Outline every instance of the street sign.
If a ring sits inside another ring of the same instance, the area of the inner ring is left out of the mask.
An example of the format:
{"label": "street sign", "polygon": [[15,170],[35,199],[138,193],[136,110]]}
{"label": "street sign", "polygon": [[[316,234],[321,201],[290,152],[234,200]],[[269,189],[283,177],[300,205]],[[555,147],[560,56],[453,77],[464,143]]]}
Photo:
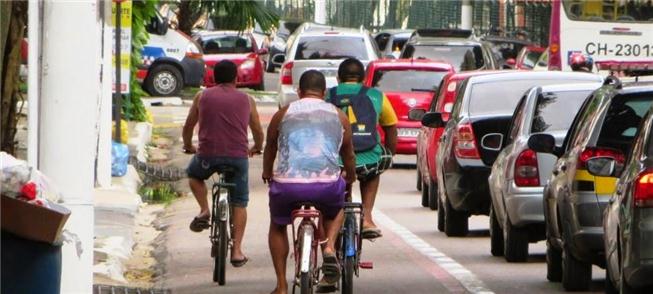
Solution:
{"label": "street sign", "polygon": [[[131,28],[132,6],[132,1],[121,0],[121,16],[120,31],[121,35],[120,48],[120,92],[123,94],[129,94],[130,69],[131,51]],[[115,29],[116,19],[116,1],[112,1],[112,11],[111,26],[113,27],[112,32],[112,46],[113,54],[112,56],[113,80],[112,92],[116,92],[116,57],[115,51],[116,47]]]}

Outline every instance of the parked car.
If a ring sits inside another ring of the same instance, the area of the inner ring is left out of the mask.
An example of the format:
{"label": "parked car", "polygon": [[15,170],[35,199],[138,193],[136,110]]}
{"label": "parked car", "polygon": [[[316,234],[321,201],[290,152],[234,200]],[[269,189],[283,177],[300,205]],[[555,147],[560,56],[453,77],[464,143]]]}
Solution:
{"label": "parked car", "polygon": [[606,85],[594,92],[581,108],[576,116],[561,148],[555,147],[555,138],[548,134],[533,134],[529,140],[529,147],[537,152],[549,153],[559,156],[549,181],[543,192],[545,221],[547,238],[547,279],[551,281],[562,281],[563,288],[569,291],[587,290],[590,286],[592,274],[592,264],[605,267],[603,219],[603,213],[614,191],[617,178],[613,175],[609,176],[594,176],[588,171],[595,157],[612,157],[622,166],[628,154],[643,117],[650,108],[653,101],[651,86],[645,87],[634,84],[622,84],[610,76],[606,81]]}
{"label": "parked car", "polygon": [[141,51],[143,63],[139,65],[139,69],[137,73],[137,79],[142,82],[143,89],[153,96],[173,96],[179,93],[183,87],[188,86],[197,87],[201,85],[204,77],[204,64],[202,52],[200,46],[184,33],[174,29],[169,29],[167,19],[157,13],[151,20],[146,29],[150,36],[148,42]]}
{"label": "parked car", "polygon": [[[621,166],[613,157],[597,157],[590,159],[593,163],[588,171],[595,176],[604,176],[621,175],[617,183],[616,191],[610,200],[604,216],[603,225],[605,234],[606,270],[606,293],[644,293],[645,289],[649,294],[653,288],[653,264],[649,262],[653,257],[653,226],[649,225],[653,222],[653,107],[645,118],[637,136],[632,143],[633,147],[626,162],[625,166]],[[653,95],[653,83],[642,87],[649,95]]]}
{"label": "parked car", "polygon": [[291,36],[290,45],[286,56],[278,54],[273,58],[273,62],[282,63],[279,85],[279,106],[283,107],[298,99],[296,88],[298,88],[299,78],[305,71],[313,69],[321,71],[326,76],[327,87],[337,86],[337,71],[340,64],[344,59],[351,57],[359,59],[366,67],[369,62],[378,59],[378,53],[371,37],[367,31],[351,29],[330,27],[326,28],[323,25],[320,29],[312,30],[310,26],[298,28],[296,37]]}
{"label": "parked car", "polygon": [[532,45],[532,43],[528,41],[515,38],[506,37],[498,36],[493,36],[485,36],[481,38],[482,40],[490,43],[492,49],[495,54],[495,58],[497,61],[499,68],[512,68],[517,57],[520,51],[524,48]]}
{"label": "parked car", "polygon": [[514,63],[512,67],[516,69],[527,70],[532,70],[535,66],[540,57],[544,52],[546,48],[538,46],[527,46],[522,48],[514,62],[510,61],[510,59],[506,60],[508,65]]}
{"label": "parked car", "polygon": [[238,73],[236,83],[237,87],[250,87],[257,90],[264,90],[264,78],[263,73],[264,67],[264,63],[260,55],[267,55],[267,49],[259,49],[258,45],[253,37],[250,33],[243,33],[235,31],[203,31],[195,35],[196,40],[202,47],[204,51],[204,59],[206,63],[206,71],[204,79],[204,86],[210,87],[215,85],[213,74],[213,68],[215,64],[223,60],[229,60],[235,63],[238,67]]}
{"label": "parked car", "polygon": [[390,30],[382,31],[378,33],[374,36],[375,41],[381,53],[380,56],[382,58],[399,58],[401,51],[413,32],[413,30],[405,30],[398,29],[394,30]]}
{"label": "parked car", "polygon": [[438,178],[439,204],[438,227],[442,227],[447,236],[465,236],[468,231],[468,219],[470,215],[480,214],[489,215],[490,199],[488,185],[488,178],[492,164],[501,150],[501,139],[508,131],[514,110],[519,100],[527,90],[534,86],[554,84],[592,82],[600,81],[600,76],[583,73],[557,72],[507,72],[498,74],[473,76],[465,80],[462,84],[451,114],[445,126],[441,113],[427,113],[422,120],[423,125],[430,127],[445,127],[436,159],[436,174]]}
{"label": "parked car", "polygon": [[527,260],[529,243],[545,240],[542,192],[557,159],[553,154],[537,153],[528,147],[528,138],[535,133],[544,133],[552,135],[560,146],[576,113],[589,95],[602,85],[598,82],[593,83],[540,86],[530,89],[517,105],[510,124],[510,129],[502,141],[503,149],[496,158],[488,180],[492,204],[490,210],[491,255],[496,256],[504,256],[508,262],[522,262]]}
{"label": "parked car", "polygon": [[[417,166],[417,189],[422,192],[421,203],[423,207],[429,207],[433,210],[437,210],[437,181],[435,165],[436,165],[436,155],[438,150],[440,139],[444,128],[430,128],[422,126],[417,137],[417,144],[416,148],[417,154],[416,158]],[[444,121],[448,120],[457,96],[458,86],[465,79],[471,76],[498,73],[498,71],[466,71],[468,72],[450,73],[443,78],[442,82],[427,108],[414,107],[422,113],[427,112],[440,112]]]}
{"label": "parked car", "polygon": [[447,63],[424,60],[385,59],[371,62],[368,66],[364,85],[368,87],[375,87],[384,93],[392,105],[399,120],[397,124],[398,131],[397,154],[416,154],[417,135],[421,126],[420,122],[409,119],[408,114],[411,109],[426,109],[445,75],[453,72],[453,67]]}
{"label": "parked car", "polygon": [[275,69],[280,67],[280,64],[276,64],[272,61],[274,56],[278,54],[285,54],[286,49],[288,40],[290,36],[302,23],[298,21],[280,21],[278,27],[272,36],[270,44],[268,58],[266,66],[266,72],[274,72]]}
{"label": "parked car", "polygon": [[471,30],[447,29],[418,29],[412,35],[404,47],[401,54],[401,58],[407,59],[409,58],[418,59],[422,58],[434,60],[440,60],[445,61],[453,65],[456,72],[468,70],[493,69],[497,69],[498,67],[489,43],[481,41],[475,38]]}

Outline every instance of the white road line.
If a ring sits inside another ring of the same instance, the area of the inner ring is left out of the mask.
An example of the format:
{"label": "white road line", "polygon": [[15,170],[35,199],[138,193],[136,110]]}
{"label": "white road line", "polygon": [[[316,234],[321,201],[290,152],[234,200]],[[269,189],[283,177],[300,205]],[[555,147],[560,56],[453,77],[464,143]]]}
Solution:
{"label": "white road line", "polygon": [[460,282],[463,287],[469,292],[479,294],[493,294],[493,292],[479,279],[470,271],[465,268],[454,260],[438,250],[400,224],[396,222],[379,210],[375,208],[374,212],[375,220],[383,226],[389,229],[401,238],[405,242],[419,252],[430,259]]}

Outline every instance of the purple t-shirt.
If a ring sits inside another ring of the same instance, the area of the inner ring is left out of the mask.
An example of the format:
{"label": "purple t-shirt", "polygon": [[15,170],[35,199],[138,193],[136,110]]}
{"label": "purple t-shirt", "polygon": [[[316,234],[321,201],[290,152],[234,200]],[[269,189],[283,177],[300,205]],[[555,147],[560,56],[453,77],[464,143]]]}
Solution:
{"label": "purple t-shirt", "polygon": [[199,101],[199,142],[198,155],[211,156],[248,158],[248,127],[250,116],[250,105],[248,95],[238,90],[232,85],[227,85],[221,84],[204,90]]}

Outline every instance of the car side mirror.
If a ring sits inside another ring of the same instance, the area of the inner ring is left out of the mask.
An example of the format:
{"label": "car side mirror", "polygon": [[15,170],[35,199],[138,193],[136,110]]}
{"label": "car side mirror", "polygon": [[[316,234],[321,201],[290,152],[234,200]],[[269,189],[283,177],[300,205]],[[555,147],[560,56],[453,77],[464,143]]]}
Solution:
{"label": "car side mirror", "polygon": [[408,114],[408,116],[409,120],[416,121],[421,121],[425,114],[426,114],[426,110],[422,109],[411,109]]}
{"label": "car side mirror", "polygon": [[623,164],[618,162],[615,158],[607,156],[599,156],[588,159],[586,162],[587,169],[589,173],[595,176],[610,177],[618,177],[623,169]]}
{"label": "car side mirror", "polygon": [[502,146],[503,138],[503,134],[499,133],[490,133],[485,135],[484,135],[481,140],[481,147],[487,150],[496,151],[500,151]]}
{"label": "car side mirror", "polygon": [[529,137],[528,142],[528,147],[534,151],[541,153],[545,153],[556,154],[555,138],[549,134],[534,134]]}
{"label": "car side mirror", "polygon": [[160,24],[157,25],[156,29],[158,34],[161,35],[165,35],[167,32],[169,27],[168,22],[169,24],[168,19],[167,17],[163,17]]}
{"label": "car side mirror", "polygon": [[258,54],[261,55],[265,55],[269,53],[268,49],[266,48],[262,48],[258,50]]}
{"label": "car side mirror", "polygon": [[285,54],[277,54],[273,56],[272,62],[273,64],[281,66],[285,61]]}
{"label": "car side mirror", "polygon": [[430,112],[425,114],[424,114],[421,120],[422,125],[431,128],[437,128],[444,127],[445,123],[442,118],[442,114],[437,112]]}
{"label": "car side mirror", "polygon": [[512,69],[516,64],[516,60],[513,58],[508,58],[505,63],[505,64],[510,66]]}

